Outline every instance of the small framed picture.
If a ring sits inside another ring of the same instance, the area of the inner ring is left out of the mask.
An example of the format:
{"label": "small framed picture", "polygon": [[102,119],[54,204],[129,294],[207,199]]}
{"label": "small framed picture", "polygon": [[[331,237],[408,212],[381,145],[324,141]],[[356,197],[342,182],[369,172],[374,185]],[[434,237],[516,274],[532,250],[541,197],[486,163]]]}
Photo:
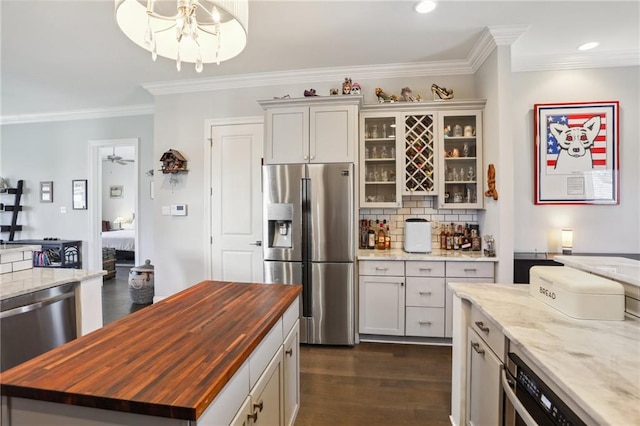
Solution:
{"label": "small framed picture", "polygon": [[87,210],[87,180],[72,180],[72,208],[75,210]]}
{"label": "small framed picture", "polygon": [[53,201],[53,182],[51,181],[44,181],[40,182],[40,202],[43,203],[52,203]]}
{"label": "small framed picture", "polygon": [[123,186],[121,185],[112,185],[114,186],[110,186],[110,198],[122,198],[123,196]]}

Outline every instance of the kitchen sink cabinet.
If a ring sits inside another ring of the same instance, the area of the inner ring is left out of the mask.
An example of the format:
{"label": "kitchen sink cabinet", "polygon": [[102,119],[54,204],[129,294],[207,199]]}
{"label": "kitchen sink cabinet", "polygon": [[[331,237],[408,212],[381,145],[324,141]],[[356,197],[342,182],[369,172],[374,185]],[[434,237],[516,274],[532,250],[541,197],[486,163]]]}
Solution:
{"label": "kitchen sink cabinet", "polygon": [[357,158],[356,148],[358,131],[358,109],[363,97],[357,96],[346,96],[342,97],[326,97],[260,101],[261,106],[265,109],[265,164],[335,163],[355,163]]}

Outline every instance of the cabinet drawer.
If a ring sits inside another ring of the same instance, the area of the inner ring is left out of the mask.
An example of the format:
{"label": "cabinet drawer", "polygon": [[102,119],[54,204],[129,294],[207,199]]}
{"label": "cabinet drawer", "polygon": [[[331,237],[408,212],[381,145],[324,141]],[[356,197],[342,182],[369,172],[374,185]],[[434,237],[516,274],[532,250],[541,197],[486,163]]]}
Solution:
{"label": "cabinet drawer", "polygon": [[359,261],[359,274],[362,275],[391,276],[404,276],[404,261]]}
{"label": "cabinet drawer", "polygon": [[447,278],[453,277],[470,278],[476,277],[489,278],[493,279],[488,282],[493,282],[494,272],[494,262],[450,262],[452,261],[446,263],[446,274]]}
{"label": "cabinet drawer", "polygon": [[406,261],[406,276],[425,277],[441,277],[445,276],[445,262],[441,261]]}
{"label": "cabinet drawer", "polygon": [[474,306],[471,311],[471,328],[488,344],[491,349],[501,361],[505,362],[505,337],[495,323]]}
{"label": "cabinet drawer", "polygon": [[406,307],[406,335],[409,336],[436,337],[444,337],[444,308]]}
{"label": "cabinet drawer", "polygon": [[444,307],[445,297],[445,285],[444,278],[429,278],[407,277],[406,280],[406,306],[425,307],[436,307],[440,308]]}

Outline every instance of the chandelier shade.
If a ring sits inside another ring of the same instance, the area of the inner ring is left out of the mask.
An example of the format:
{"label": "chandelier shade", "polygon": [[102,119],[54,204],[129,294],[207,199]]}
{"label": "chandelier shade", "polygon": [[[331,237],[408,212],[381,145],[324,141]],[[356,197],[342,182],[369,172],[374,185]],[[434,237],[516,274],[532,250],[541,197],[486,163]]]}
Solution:
{"label": "chandelier shade", "polygon": [[183,62],[194,63],[198,72],[202,71],[202,63],[219,63],[237,56],[246,47],[248,31],[248,0],[144,0],[115,0],[115,16],[118,26],[134,43],[151,52],[153,60],[158,56],[175,60],[179,71]]}

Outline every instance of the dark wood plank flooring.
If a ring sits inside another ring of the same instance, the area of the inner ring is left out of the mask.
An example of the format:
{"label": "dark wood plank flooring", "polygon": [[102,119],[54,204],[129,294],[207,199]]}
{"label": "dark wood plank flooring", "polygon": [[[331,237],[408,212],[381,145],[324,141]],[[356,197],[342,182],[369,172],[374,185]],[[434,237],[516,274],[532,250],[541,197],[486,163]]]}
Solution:
{"label": "dark wood plank flooring", "polygon": [[301,406],[295,426],[354,425],[380,426],[403,425],[450,425],[449,419],[451,395],[451,348],[444,346],[430,346],[372,343],[361,343],[353,348],[303,345],[300,352],[301,386]]}
{"label": "dark wood plank flooring", "polygon": [[128,284],[128,275],[133,264],[116,264],[116,277],[109,280],[103,281],[102,292],[103,324],[106,325],[114,321],[149,305],[142,305],[132,303],[129,293]]}
{"label": "dark wood plank flooring", "polygon": [[[328,346],[302,345],[300,351],[301,406],[295,426],[363,425],[372,426],[417,425],[449,426],[451,391],[451,348],[444,346],[430,346],[372,343],[361,343],[352,348]],[[128,275],[131,265],[117,266],[116,278],[103,283],[103,320],[105,325],[149,305],[137,305],[132,303],[128,291]]]}

